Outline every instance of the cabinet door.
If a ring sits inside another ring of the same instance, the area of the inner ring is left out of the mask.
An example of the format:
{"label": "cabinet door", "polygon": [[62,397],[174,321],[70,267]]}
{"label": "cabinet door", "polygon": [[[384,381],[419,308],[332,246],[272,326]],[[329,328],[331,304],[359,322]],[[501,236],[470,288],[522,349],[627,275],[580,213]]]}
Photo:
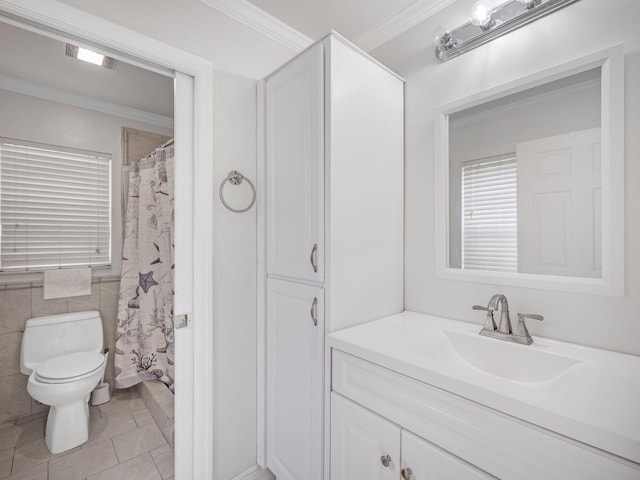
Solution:
{"label": "cabinet door", "polygon": [[400,466],[400,427],[393,423],[356,404],[332,391],[331,398],[331,480],[395,480],[399,478]]}
{"label": "cabinet door", "polygon": [[419,437],[403,429],[402,434],[402,440],[401,479],[406,480],[485,480],[495,478],[457,457],[439,448]]}
{"label": "cabinet door", "polygon": [[324,230],[323,225],[324,153],[323,144],[324,140],[323,45],[318,44],[299,56],[268,78],[266,82],[266,175],[267,270],[268,274],[315,281],[323,281]]}
{"label": "cabinet door", "polygon": [[319,287],[272,279],[267,280],[267,466],[279,480],[320,480],[322,476],[323,448],[323,393],[324,379],[323,344],[324,336],[323,313],[323,290]]}

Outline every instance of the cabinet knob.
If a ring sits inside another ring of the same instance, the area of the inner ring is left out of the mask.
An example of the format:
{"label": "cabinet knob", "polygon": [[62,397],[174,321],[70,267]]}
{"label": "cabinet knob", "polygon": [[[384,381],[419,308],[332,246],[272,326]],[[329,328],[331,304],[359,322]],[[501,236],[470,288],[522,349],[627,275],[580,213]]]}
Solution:
{"label": "cabinet knob", "polygon": [[381,462],[384,467],[389,467],[391,462],[391,457],[388,455],[383,455],[381,458]]}
{"label": "cabinet knob", "polygon": [[401,469],[401,476],[403,480],[410,480],[413,472],[411,468],[408,467],[406,468]]}
{"label": "cabinet knob", "polygon": [[314,243],[314,244],[311,251],[310,258],[310,262],[312,266],[315,273],[317,273],[318,269],[317,263],[316,260],[316,256],[318,247],[317,243]]}

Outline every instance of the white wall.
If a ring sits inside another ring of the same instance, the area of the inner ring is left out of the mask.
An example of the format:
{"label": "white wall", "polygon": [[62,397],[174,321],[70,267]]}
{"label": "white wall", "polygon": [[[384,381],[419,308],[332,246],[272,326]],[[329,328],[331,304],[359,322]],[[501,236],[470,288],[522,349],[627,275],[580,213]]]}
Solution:
{"label": "white wall", "polygon": [[[94,272],[94,276],[120,274],[122,243],[122,228],[120,203],[121,195],[122,126],[173,137],[173,130],[119,117],[12,92],[0,89],[0,135],[4,137],[107,153],[112,156],[112,267],[108,269],[99,269]],[[6,282],[17,281],[22,282],[42,279],[42,274],[4,274],[1,279]]]}
{"label": "white wall", "polygon": [[[213,293],[214,309],[213,367],[215,378],[214,387],[214,480],[226,480],[254,465],[256,461],[256,380],[256,294],[256,206],[244,213],[232,213],[223,206],[218,195],[219,186],[231,170],[238,170],[256,185],[256,81],[217,72],[214,76],[214,176],[212,185],[215,195],[212,215],[214,222],[214,289]],[[224,189],[225,200],[234,208],[244,208],[251,201],[251,188],[244,182],[236,187],[227,183]]]}
{"label": "white wall", "polygon": [[[640,172],[640,96],[640,2],[633,0],[606,2],[599,0],[582,0],[509,34],[445,63],[440,63],[433,57],[432,34],[437,25],[457,26],[467,21],[472,0],[459,0],[455,4],[375,51],[374,56],[406,78],[405,185],[405,309],[481,324],[485,318],[470,309],[473,304],[485,304],[495,292],[507,294],[512,312],[533,312],[545,315],[544,323],[530,322],[531,334],[640,355],[640,267],[640,218],[636,208],[640,203],[640,191],[636,185]],[[436,278],[434,262],[434,210],[445,206],[434,204],[434,108],[501,84],[618,43],[625,44],[625,210],[626,248],[626,295],[621,298],[579,294],[443,280]]]}

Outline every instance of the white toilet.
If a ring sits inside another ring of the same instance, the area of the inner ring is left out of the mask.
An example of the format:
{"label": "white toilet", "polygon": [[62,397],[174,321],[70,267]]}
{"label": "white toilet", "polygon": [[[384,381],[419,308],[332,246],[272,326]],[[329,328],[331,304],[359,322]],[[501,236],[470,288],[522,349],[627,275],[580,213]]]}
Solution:
{"label": "white toilet", "polygon": [[46,427],[46,443],[51,453],[58,453],[78,446],[88,441],[89,427],[89,409],[88,402],[91,391],[100,383],[106,364],[106,356],[101,353],[103,348],[103,334],[102,321],[98,311],[88,311],[34,318],[27,320],[22,340],[20,363],[21,372],[29,376],[27,390],[33,399],[50,406]]}

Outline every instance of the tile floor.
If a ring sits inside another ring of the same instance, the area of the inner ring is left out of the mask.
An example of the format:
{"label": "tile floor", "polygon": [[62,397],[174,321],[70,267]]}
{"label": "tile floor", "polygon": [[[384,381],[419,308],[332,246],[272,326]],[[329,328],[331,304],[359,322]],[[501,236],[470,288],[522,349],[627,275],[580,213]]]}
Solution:
{"label": "tile floor", "polygon": [[46,420],[46,413],[37,414],[0,425],[0,479],[17,480],[174,480],[173,450],[167,443],[163,435],[135,389],[116,391],[109,402],[96,407],[91,406],[90,435],[88,442],[77,448],[55,455],[49,453],[44,440],[44,428]]}

